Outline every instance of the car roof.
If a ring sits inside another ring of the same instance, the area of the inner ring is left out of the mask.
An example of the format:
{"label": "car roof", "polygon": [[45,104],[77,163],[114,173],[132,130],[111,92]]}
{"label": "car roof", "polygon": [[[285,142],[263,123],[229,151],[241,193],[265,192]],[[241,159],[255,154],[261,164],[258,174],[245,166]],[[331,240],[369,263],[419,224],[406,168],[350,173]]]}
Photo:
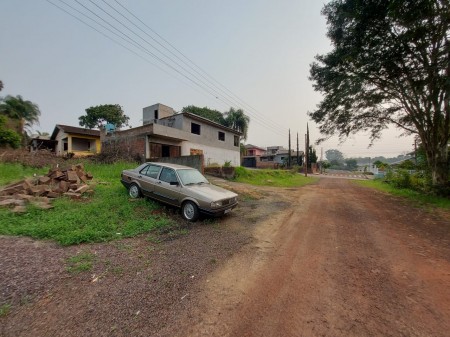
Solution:
{"label": "car roof", "polygon": [[151,164],[174,169],[195,169],[195,168],[187,166],[175,164],[170,163],[154,162],[147,162],[144,164]]}

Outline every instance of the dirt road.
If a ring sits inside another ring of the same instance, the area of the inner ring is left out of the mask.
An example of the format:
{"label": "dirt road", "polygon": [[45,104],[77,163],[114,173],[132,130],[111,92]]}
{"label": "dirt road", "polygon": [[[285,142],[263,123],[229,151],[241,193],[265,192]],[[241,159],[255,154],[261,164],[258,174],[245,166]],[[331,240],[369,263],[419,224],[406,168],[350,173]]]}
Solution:
{"label": "dirt road", "polygon": [[188,315],[179,336],[425,336],[448,336],[450,329],[450,256],[449,239],[450,223],[448,215],[440,216],[421,209],[413,208],[398,199],[355,186],[346,180],[322,179],[319,184],[281,195],[293,202],[292,207],[259,225],[255,231],[256,242],[232,259],[206,281],[203,300],[196,311]]}
{"label": "dirt road", "polygon": [[[154,238],[155,233],[108,243],[63,247],[50,242],[38,241],[27,238],[0,237],[0,303],[11,303],[10,313],[0,315],[0,336],[75,336],[156,336],[163,337],[184,336],[271,337],[310,336],[448,336],[450,329],[450,213],[410,206],[406,201],[375,191],[359,187],[347,179],[323,178],[319,183],[305,187],[284,189],[255,187],[222,181],[218,183],[240,192],[241,204],[230,215],[217,222],[204,221]],[[92,271],[74,275],[67,272],[67,258],[86,251],[94,256]]]}

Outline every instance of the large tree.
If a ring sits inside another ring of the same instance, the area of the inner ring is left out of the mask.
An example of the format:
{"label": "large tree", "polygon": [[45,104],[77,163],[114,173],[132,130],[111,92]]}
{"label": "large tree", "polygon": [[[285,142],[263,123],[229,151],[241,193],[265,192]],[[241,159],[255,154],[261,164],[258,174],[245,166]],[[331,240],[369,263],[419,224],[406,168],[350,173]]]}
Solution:
{"label": "large tree", "polygon": [[18,125],[17,128],[17,132],[25,136],[25,132],[27,128],[29,128],[34,124],[39,124],[39,117],[41,113],[39,109],[38,105],[28,100],[24,100],[21,95],[13,96],[8,95],[1,101],[0,106],[0,113],[5,116],[13,120],[17,120]]}
{"label": "large tree", "polygon": [[328,35],[334,47],[330,53],[317,56],[310,70],[315,90],[320,91],[324,96],[316,111],[309,113],[313,120],[319,124],[320,130],[326,137],[337,134],[342,138],[359,131],[370,131],[372,141],[380,137],[381,131],[392,125],[402,129],[405,133],[418,135],[425,150],[427,161],[432,173],[433,185],[442,186],[447,185],[449,176],[448,155],[448,145],[450,133],[450,44],[449,39],[450,5],[448,0],[333,0],[324,7],[322,13],[326,16],[328,25]]}
{"label": "large tree", "polygon": [[201,108],[196,106],[190,105],[191,106],[183,107],[181,112],[186,113],[191,113],[202,117],[223,125],[224,125],[225,122],[223,114],[219,111],[205,107]]}
{"label": "large tree", "polygon": [[90,107],[85,110],[87,115],[79,116],[79,125],[90,129],[95,128],[100,128],[108,123],[116,126],[117,129],[123,126],[128,125],[129,117],[123,113],[122,107],[118,104],[105,104],[107,105],[102,105]]}
{"label": "large tree", "polygon": [[230,110],[226,112],[225,113],[225,125],[233,129],[238,131],[242,134],[241,137],[242,140],[246,140],[247,136],[250,119],[244,112],[242,109],[238,109],[230,108]]}

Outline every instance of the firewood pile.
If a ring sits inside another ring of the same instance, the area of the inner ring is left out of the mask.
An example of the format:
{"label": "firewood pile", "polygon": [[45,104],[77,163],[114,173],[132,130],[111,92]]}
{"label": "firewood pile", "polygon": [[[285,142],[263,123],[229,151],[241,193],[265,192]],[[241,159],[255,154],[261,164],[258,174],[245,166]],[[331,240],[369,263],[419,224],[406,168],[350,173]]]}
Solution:
{"label": "firewood pile", "polygon": [[89,173],[85,172],[83,164],[77,164],[66,169],[54,168],[50,169],[48,174],[43,176],[28,178],[18,182],[11,184],[0,189],[0,206],[11,208],[13,212],[21,213],[26,211],[26,205],[30,203],[37,207],[44,209],[54,208],[51,204],[52,200],[61,196],[65,196],[74,199],[80,199],[84,193],[93,194],[93,185],[88,185],[88,181],[92,180],[93,176]]}

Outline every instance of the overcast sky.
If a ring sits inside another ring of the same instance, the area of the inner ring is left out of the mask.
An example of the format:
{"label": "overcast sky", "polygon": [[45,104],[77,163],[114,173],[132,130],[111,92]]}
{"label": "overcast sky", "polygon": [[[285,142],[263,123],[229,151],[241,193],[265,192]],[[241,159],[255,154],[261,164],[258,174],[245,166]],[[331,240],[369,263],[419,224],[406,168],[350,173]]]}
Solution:
{"label": "overcast sky", "polygon": [[[313,90],[309,79],[309,66],[315,55],[332,50],[329,41],[326,37],[326,22],[320,12],[324,2],[313,0],[227,0],[170,0],[128,1],[124,0],[2,0],[0,6],[0,79],[5,84],[1,95],[19,95],[38,104],[42,114],[36,130],[52,133],[55,124],[79,126],[78,119],[88,107],[103,104],[121,104],[133,127],[142,125],[142,108],[159,102],[172,107],[177,111],[188,105],[205,106],[224,112],[232,106],[242,108],[251,119],[247,142],[259,146],[288,145],[287,129],[291,129],[293,148],[298,132],[302,150],[308,121],[307,112],[313,110],[322,97]],[[346,157],[383,155],[389,158],[412,150],[412,138],[398,137],[401,132],[394,129],[388,132],[368,150],[369,141],[366,135],[354,136],[340,146],[335,138],[316,147],[319,157],[321,149],[339,149]],[[66,10],[115,40],[115,42],[54,6],[49,1]],[[311,141],[321,137],[313,122],[309,121]],[[115,35],[65,4],[86,14],[114,32]],[[132,45],[118,37],[133,38]],[[110,16],[97,7],[93,3],[105,10]]]}

